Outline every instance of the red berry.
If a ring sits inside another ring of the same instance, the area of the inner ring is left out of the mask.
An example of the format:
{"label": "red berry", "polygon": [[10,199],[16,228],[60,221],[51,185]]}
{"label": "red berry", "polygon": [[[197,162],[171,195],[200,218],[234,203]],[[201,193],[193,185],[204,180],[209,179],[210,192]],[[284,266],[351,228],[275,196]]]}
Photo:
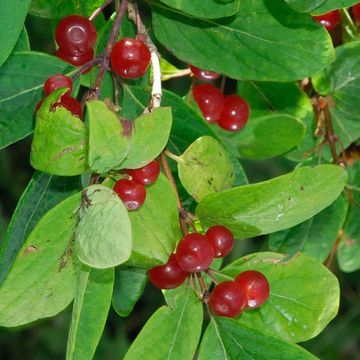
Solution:
{"label": "red berry", "polygon": [[215,255],[214,251],[210,243],[206,237],[198,233],[194,233],[186,235],[182,238],[177,247],[176,254],[177,259],[180,266],[184,271],[191,272],[199,272],[207,269],[210,265]]}
{"label": "red berry", "polygon": [[206,236],[210,242],[213,248],[215,253],[215,257],[220,258],[224,257],[230,253],[234,246],[235,242],[232,232],[224,226],[216,225],[211,227],[210,227],[206,233]]}
{"label": "red berry", "polygon": [[64,94],[69,95],[70,95],[72,90],[72,82],[71,78],[67,77],[66,75],[60,74],[55,74],[57,75],[50,76],[46,81],[43,88],[46,95],[48,95],[54,91],[59,88],[69,88],[69,91]]}
{"label": "red berry", "polygon": [[160,172],[160,165],[158,161],[157,160],[153,160],[153,161],[143,167],[136,169],[128,169],[127,168],[126,173],[131,176],[133,180],[144,185],[150,185],[156,181],[159,176]]}
{"label": "red berry", "polygon": [[218,125],[222,128],[229,131],[237,131],[243,128],[246,124],[248,120],[250,111],[249,107],[245,100],[239,96],[235,94],[225,97],[223,111],[220,117],[217,121]]}
{"label": "red berry", "polygon": [[81,104],[75,99],[65,94],[66,95],[62,95],[59,101],[53,104],[52,105],[52,109],[54,109],[60,106],[65,108],[70,111],[73,115],[78,116],[81,120],[83,113]]}
{"label": "red berry", "polygon": [[192,90],[192,94],[200,109],[205,119],[209,122],[214,122],[219,119],[223,109],[224,103],[224,96],[218,88],[211,84],[200,84],[194,86]]}
{"label": "red berry", "polygon": [[360,3],[355,5],[350,9],[352,9],[352,13],[354,18],[357,22],[360,22]]}
{"label": "red berry", "polygon": [[151,54],[145,43],[137,39],[129,38],[124,38],[116,43],[112,49],[110,54],[111,64],[113,69],[116,73],[122,77],[127,78],[138,78],[145,75],[151,59]]}
{"label": "red berry", "polygon": [[314,16],[314,19],[322,25],[329,31],[333,30],[339,23],[340,21],[340,14],[338,10],[335,10],[328,13],[318,16]]}
{"label": "red berry", "polygon": [[79,66],[83,65],[94,58],[94,52],[92,49],[89,51],[83,54],[79,55],[69,55],[65,53],[59,48],[56,52],[56,56],[69,63],[75,66]]}
{"label": "red berry", "polygon": [[209,300],[209,304],[212,310],[216,315],[234,318],[240,315],[246,304],[246,300],[245,295],[243,291],[235,281],[227,281],[216,285],[210,295]]}
{"label": "red berry", "polygon": [[253,309],[259,307],[265,303],[269,296],[270,289],[268,281],[264,275],[260,272],[252,270],[248,270],[241,273],[237,276],[235,280],[245,294],[247,303],[246,307]]}
{"label": "red berry", "polygon": [[191,71],[195,77],[201,80],[215,80],[219,78],[220,76],[220,75],[214,72],[200,69],[192,65],[188,66],[190,67]]}
{"label": "red berry", "polygon": [[166,264],[152,268],[148,272],[149,277],[154,286],[160,289],[172,289],[177,287],[181,285],[185,280],[188,274],[188,273],[183,270],[179,265],[177,260],[175,254],[172,254]]}
{"label": "red berry", "polygon": [[89,52],[93,47],[95,43],[97,38],[97,34],[96,29],[90,20],[85,17],[77,15],[69,15],[61,20],[58,24],[56,28],[56,32],[55,37],[57,43],[64,53],[71,55],[80,55]]}
{"label": "red berry", "polygon": [[122,200],[129,211],[137,210],[144,204],[146,196],[146,190],[144,185],[140,184],[133,180],[121,179],[115,183],[113,188],[114,190]]}

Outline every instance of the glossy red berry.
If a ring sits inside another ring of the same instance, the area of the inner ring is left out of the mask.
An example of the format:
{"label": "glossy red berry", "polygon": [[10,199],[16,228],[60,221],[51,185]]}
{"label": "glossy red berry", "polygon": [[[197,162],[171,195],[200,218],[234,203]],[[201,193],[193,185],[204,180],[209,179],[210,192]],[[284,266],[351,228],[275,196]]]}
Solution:
{"label": "glossy red berry", "polygon": [[200,84],[194,86],[192,90],[192,94],[202,113],[205,119],[209,122],[214,122],[219,119],[223,109],[224,103],[224,96],[222,92],[218,88],[211,84]]}
{"label": "glossy red berry", "polygon": [[144,204],[146,196],[146,190],[143,184],[140,184],[133,180],[121,179],[115,183],[113,188],[114,190],[122,200],[129,211],[137,210]]}
{"label": "glossy red berry", "polygon": [[216,73],[211,71],[203,70],[192,65],[189,66],[193,75],[197,78],[201,80],[215,80],[219,78],[220,76],[220,74]]}
{"label": "glossy red berry", "polygon": [[264,304],[267,300],[269,296],[270,291],[270,287],[268,281],[264,275],[260,272],[252,270],[248,270],[241,273],[236,277],[235,281],[240,287],[243,291],[245,295],[247,304],[246,303],[246,307],[252,309],[257,308]]}
{"label": "glossy red berry", "polygon": [[158,161],[157,160],[153,160],[148,164],[143,167],[136,169],[128,169],[127,168],[126,173],[132,177],[132,179],[139,183],[146,185],[149,185],[155,182],[159,176],[160,172],[160,165]]}
{"label": "glossy red berry", "polygon": [[355,4],[357,5],[352,6],[352,8],[351,8],[354,19],[358,22],[360,22],[360,2],[359,4]]}
{"label": "glossy red berry", "polygon": [[227,281],[216,285],[210,295],[209,300],[209,305],[213,312],[217,315],[226,317],[235,318],[240,315],[242,311],[246,305],[246,299],[244,293],[239,286],[235,281]]}
{"label": "glossy red berry", "polygon": [[185,280],[188,274],[188,273],[183,270],[179,265],[177,260],[175,254],[172,254],[166,264],[152,268],[148,272],[149,277],[154,286],[160,289],[172,289],[177,287],[181,285]]}
{"label": "glossy red berry", "polygon": [[210,227],[206,233],[206,237],[210,242],[213,248],[215,253],[215,257],[220,258],[224,257],[230,253],[234,246],[235,242],[234,237],[231,231],[225,227],[218,225]]}
{"label": "glossy red berry", "polygon": [[245,100],[239,96],[235,94],[225,97],[223,111],[220,117],[217,121],[218,125],[222,128],[229,131],[237,131],[245,127],[249,117],[250,111],[249,107]]}
{"label": "glossy red berry", "polygon": [[94,52],[92,49],[87,52],[80,55],[69,55],[64,52],[59,48],[56,52],[56,56],[69,63],[75,66],[79,66],[83,65],[94,58]]}
{"label": "glossy red berry", "polygon": [[184,271],[191,272],[199,272],[207,269],[210,265],[215,255],[214,251],[210,243],[206,237],[198,233],[194,233],[186,235],[182,238],[177,247],[176,254],[177,259],[180,266]]}
{"label": "glossy red berry", "polygon": [[323,15],[318,16],[314,16],[314,19],[322,25],[329,31],[333,30],[339,23],[340,21],[340,14],[338,10],[333,10],[335,11],[332,11]]}
{"label": "glossy red berry", "polygon": [[81,119],[83,114],[81,105],[76,99],[69,96],[65,94],[61,96],[60,100],[52,105],[53,110],[54,109],[61,106],[65,108],[70,111],[73,115],[77,116]]}
{"label": "glossy red berry", "polygon": [[45,95],[48,95],[57,89],[62,88],[69,88],[69,91],[64,94],[69,95],[70,95],[72,90],[73,85],[72,82],[71,78],[67,77],[66,75],[60,74],[55,74],[57,75],[50,76],[46,81],[43,88],[44,90]]}
{"label": "glossy red berry", "polygon": [[151,58],[151,54],[148,48],[143,41],[137,39],[129,38],[124,38],[116,43],[112,49],[110,54],[111,64],[113,69],[116,73],[122,77],[127,78],[139,78],[145,74],[150,63]]}
{"label": "glossy red berry", "polygon": [[57,43],[64,53],[71,55],[80,55],[89,52],[93,47],[95,43],[97,38],[97,34],[96,29],[90,20],[85,17],[77,15],[69,15],[61,20],[58,24],[56,28],[55,38]]}

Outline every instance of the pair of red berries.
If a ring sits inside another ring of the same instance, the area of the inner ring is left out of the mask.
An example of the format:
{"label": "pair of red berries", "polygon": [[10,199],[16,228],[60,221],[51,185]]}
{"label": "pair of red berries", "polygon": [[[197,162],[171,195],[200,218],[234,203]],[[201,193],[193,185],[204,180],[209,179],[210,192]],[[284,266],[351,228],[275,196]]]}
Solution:
{"label": "pair of red berries", "polygon": [[149,270],[148,274],[151,281],[155,286],[161,289],[172,289],[181,285],[185,280],[189,273],[199,272],[208,269],[214,258],[220,258],[224,257],[230,253],[234,246],[235,241],[232,232],[224,226],[217,225],[209,228],[205,235],[197,233],[188,234],[181,239],[177,247],[176,254],[172,254],[166,264],[155,267]]}
{"label": "pair of red berries", "polygon": [[69,15],[60,21],[56,28],[55,38],[59,47],[56,53],[58,57],[70,63],[75,66],[81,66],[93,59],[94,55],[94,51],[93,48],[97,39],[97,33],[96,29],[90,20],[85,17],[77,15]]}
{"label": "pair of red berries", "polygon": [[216,123],[225,130],[230,131],[238,131],[245,127],[249,117],[250,111],[248,104],[243,98],[238,95],[234,94],[228,96],[224,96],[220,89],[211,84],[200,84],[193,86],[192,92],[193,96],[199,107],[205,119],[210,123]]}
{"label": "pair of red berries", "polygon": [[154,160],[145,166],[137,169],[127,169],[126,174],[132,179],[124,178],[116,182],[113,188],[120,198],[124,203],[126,207],[129,211],[133,211],[138,209],[144,204],[146,197],[146,190],[145,185],[150,185],[154,183],[159,176],[160,172],[160,163],[156,160]]}
{"label": "pair of red berries", "polygon": [[252,270],[248,270],[241,273],[236,277],[235,281],[229,281],[223,282],[215,286],[210,295],[209,300],[209,305],[213,312],[217,315],[233,318],[238,317],[244,309],[256,309],[263,305],[268,299],[270,291],[270,287],[268,281],[264,275],[260,272]]}
{"label": "pair of red berries", "polygon": [[[57,89],[62,88],[70,88],[66,93],[62,95],[58,102],[55,103],[51,106],[54,108],[61,106],[65,108],[70,111],[73,115],[78,116],[81,120],[83,113],[81,104],[74,98],[70,96],[71,94],[73,86],[72,79],[62,74],[56,74],[48,78],[44,84],[43,90],[46,96],[47,96]],[[36,112],[40,107],[44,100],[44,97],[36,106]]]}
{"label": "pair of red berries", "polygon": [[111,64],[113,71],[123,78],[138,78],[144,76],[150,63],[151,58],[151,54],[148,48],[140,36],[139,39],[127,38],[122,39],[114,45],[111,51],[110,56]]}

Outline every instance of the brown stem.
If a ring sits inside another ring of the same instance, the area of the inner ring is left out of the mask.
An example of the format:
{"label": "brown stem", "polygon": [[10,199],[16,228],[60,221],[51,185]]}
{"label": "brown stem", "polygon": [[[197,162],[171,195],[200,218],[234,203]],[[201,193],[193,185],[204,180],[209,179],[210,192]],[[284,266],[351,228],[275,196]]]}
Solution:
{"label": "brown stem", "polygon": [[209,277],[212,281],[213,282],[216,284],[218,284],[219,283],[213,273],[211,269],[207,269],[205,272]]}
{"label": "brown stem", "polygon": [[332,264],[334,257],[339,245],[344,233],[342,229],[340,229],[336,240],[326,261],[325,262],[325,266],[328,268],[330,268]]}
{"label": "brown stem", "polygon": [[92,174],[89,181],[89,185],[93,185],[98,183],[99,182],[100,174],[94,173],[92,173]]}
{"label": "brown stem", "polygon": [[187,235],[188,231],[187,226],[185,221],[182,217],[181,215],[184,210],[182,206],[181,198],[177,189],[176,183],[168,163],[167,158],[165,151],[163,151],[160,156],[161,164],[166,176],[170,183],[176,196],[178,210],[179,212],[179,219],[180,225],[183,235]]}
{"label": "brown stem", "polygon": [[108,0],[106,1],[99,7],[89,16],[89,20],[92,21],[106,8],[109,4],[113,2],[113,0]]}
{"label": "brown stem", "polygon": [[73,81],[77,79],[83,72],[87,70],[93,66],[98,64],[102,62],[103,59],[102,56],[99,56],[95,58],[86,63],[77,69],[71,76],[71,78]]}
{"label": "brown stem", "polygon": [[196,276],[200,285],[200,286],[202,293],[202,301],[205,303],[207,303],[209,299],[209,292],[207,288],[203,278],[201,274],[201,273],[197,272],[199,273],[195,273]]}

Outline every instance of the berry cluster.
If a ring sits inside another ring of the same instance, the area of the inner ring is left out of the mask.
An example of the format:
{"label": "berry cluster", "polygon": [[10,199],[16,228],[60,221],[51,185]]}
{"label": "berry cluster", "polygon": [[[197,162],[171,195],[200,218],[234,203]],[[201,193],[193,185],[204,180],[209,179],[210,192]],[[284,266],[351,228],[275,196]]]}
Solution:
{"label": "berry cluster", "polygon": [[[217,225],[209,228],[205,235],[197,233],[192,233],[184,236],[178,244],[175,254],[171,254],[167,263],[153,268],[148,271],[149,278],[153,284],[160,289],[172,289],[181,285],[185,280],[189,274],[208,270],[214,258],[220,258],[224,257],[230,253],[234,246],[234,237],[231,231],[223,226]],[[227,281],[216,285],[212,291],[208,300],[211,308],[214,313],[221,316],[236,317],[245,309],[257,308],[263,304],[267,299],[269,295],[269,285],[265,276],[256,271],[247,271],[238,275],[235,281]]]}
{"label": "berry cluster", "polygon": [[95,44],[97,37],[97,33],[96,29],[90,20],[85,17],[77,15],[69,15],[60,21],[56,28],[55,38],[59,47],[56,53],[57,56],[75,66],[81,66],[93,59],[94,55],[93,47]]}
{"label": "berry cluster", "polygon": [[125,177],[115,183],[113,188],[125,205],[129,211],[133,211],[138,209],[144,204],[146,197],[146,190],[145,185],[150,185],[154,183],[159,176],[160,172],[160,165],[157,160],[153,160],[148,164],[143,167],[136,169],[127,169]]}
{"label": "berry cluster", "polygon": [[[224,96],[220,89],[213,85],[214,84],[198,84],[193,86],[192,93],[194,99],[198,105],[205,119],[210,123],[216,123],[225,130],[230,131],[238,131],[245,127],[249,117],[250,111],[248,104],[243,98],[235,94]],[[202,70],[193,66],[190,66],[191,71],[196,78],[203,80],[216,80],[220,75],[210,71]]]}

